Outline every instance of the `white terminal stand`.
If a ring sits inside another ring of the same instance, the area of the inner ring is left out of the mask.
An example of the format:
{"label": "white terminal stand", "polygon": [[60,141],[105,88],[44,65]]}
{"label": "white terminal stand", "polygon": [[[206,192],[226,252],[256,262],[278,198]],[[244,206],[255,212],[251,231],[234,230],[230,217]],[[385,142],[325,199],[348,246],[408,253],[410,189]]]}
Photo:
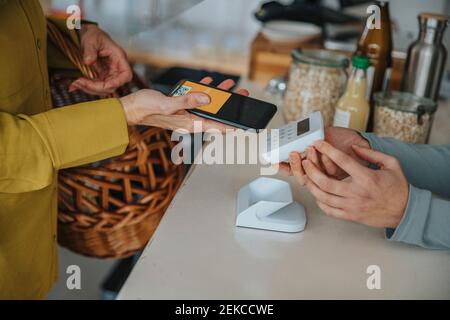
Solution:
{"label": "white terminal stand", "polygon": [[292,194],[290,186],[287,182],[271,178],[262,177],[241,188],[238,194],[236,226],[277,231],[293,233],[303,231],[306,224],[305,208],[293,200]]}

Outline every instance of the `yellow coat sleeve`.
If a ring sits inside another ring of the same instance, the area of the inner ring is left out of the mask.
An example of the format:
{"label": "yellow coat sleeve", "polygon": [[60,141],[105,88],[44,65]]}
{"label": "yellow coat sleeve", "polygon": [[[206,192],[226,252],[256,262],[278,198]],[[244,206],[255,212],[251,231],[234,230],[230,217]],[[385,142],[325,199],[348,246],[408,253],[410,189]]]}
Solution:
{"label": "yellow coat sleeve", "polygon": [[97,101],[79,104],[61,108],[55,109],[32,116],[20,115],[15,116],[5,112],[0,112],[0,193],[22,193],[41,189],[51,184],[55,173],[60,169],[82,165],[121,154],[128,144],[128,132],[123,108],[117,99],[105,99]]}

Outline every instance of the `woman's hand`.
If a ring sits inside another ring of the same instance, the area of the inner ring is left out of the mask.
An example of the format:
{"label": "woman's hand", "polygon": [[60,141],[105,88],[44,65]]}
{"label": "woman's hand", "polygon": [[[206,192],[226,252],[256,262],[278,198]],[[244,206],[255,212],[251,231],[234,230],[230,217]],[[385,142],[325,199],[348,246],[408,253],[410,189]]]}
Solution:
{"label": "woman's hand", "polygon": [[92,80],[85,78],[80,78],[73,82],[69,88],[69,92],[80,90],[92,95],[106,96],[112,93],[119,87],[132,80],[132,71],[127,59],[125,51],[118,45],[103,31],[95,25],[91,24],[84,24],[80,32],[81,44],[83,59],[85,64],[94,66],[98,75],[98,79]]}
{"label": "woman's hand", "polygon": [[307,176],[302,176],[302,181],[315,198],[319,207],[328,215],[341,219],[353,221],[375,227],[396,228],[401,221],[408,201],[409,185],[404,175],[399,162],[396,158],[373,150],[355,145],[351,147],[356,155],[361,160],[376,164],[381,169],[373,170],[368,168],[344,152],[335,148],[328,143],[319,140],[309,152],[313,158],[317,155],[317,151],[326,156],[351,177],[347,181],[339,181],[328,176],[312,161],[308,154],[308,159],[294,165],[291,169],[295,175],[298,169]]}
{"label": "woman's hand", "polygon": [[[158,91],[152,90],[141,90],[120,99],[125,111],[127,121],[129,125],[145,125],[158,127],[171,130],[182,129],[189,132],[202,131],[213,129],[223,132],[227,129],[233,128],[227,125],[214,121],[199,117],[186,111],[186,109],[190,109],[206,105],[210,103],[210,98],[207,94],[198,92],[192,92],[184,96],[174,97],[168,97]],[[217,87],[224,90],[230,90],[235,84],[233,80],[226,80]],[[208,77],[200,81],[204,84],[209,84],[214,80]],[[242,89],[236,92],[246,96],[249,94],[247,90]],[[194,126],[195,121],[201,122],[201,127]]]}

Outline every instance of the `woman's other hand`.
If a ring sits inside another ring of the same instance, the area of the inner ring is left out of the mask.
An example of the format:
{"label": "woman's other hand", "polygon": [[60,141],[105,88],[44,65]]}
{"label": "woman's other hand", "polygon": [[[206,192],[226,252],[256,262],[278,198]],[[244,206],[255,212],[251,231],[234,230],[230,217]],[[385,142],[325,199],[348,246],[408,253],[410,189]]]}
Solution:
{"label": "woman's other hand", "polygon": [[111,94],[118,88],[131,80],[133,75],[125,51],[111,39],[109,35],[93,24],[84,24],[80,32],[81,47],[83,56],[83,62],[94,67],[99,77],[93,80],[82,77],[73,82],[69,88],[69,92],[80,90],[92,95],[106,96]]}

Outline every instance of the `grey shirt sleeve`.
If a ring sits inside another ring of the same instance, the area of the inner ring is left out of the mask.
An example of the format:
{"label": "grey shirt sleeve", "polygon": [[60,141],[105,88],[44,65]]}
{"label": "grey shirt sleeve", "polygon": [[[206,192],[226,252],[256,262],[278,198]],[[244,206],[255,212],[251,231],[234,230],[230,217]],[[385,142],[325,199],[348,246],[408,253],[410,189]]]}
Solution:
{"label": "grey shirt sleeve", "polygon": [[380,138],[370,133],[362,133],[362,136],[368,140],[372,148],[379,151],[396,157],[399,161],[410,185],[408,204],[401,222],[396,229],[386,229],[387,238],[394,241],[400,241],[432,249],[450,249],[450,201],[439,198],[450,198],[450,145],[440,146],[407,144],[391,138]]}

